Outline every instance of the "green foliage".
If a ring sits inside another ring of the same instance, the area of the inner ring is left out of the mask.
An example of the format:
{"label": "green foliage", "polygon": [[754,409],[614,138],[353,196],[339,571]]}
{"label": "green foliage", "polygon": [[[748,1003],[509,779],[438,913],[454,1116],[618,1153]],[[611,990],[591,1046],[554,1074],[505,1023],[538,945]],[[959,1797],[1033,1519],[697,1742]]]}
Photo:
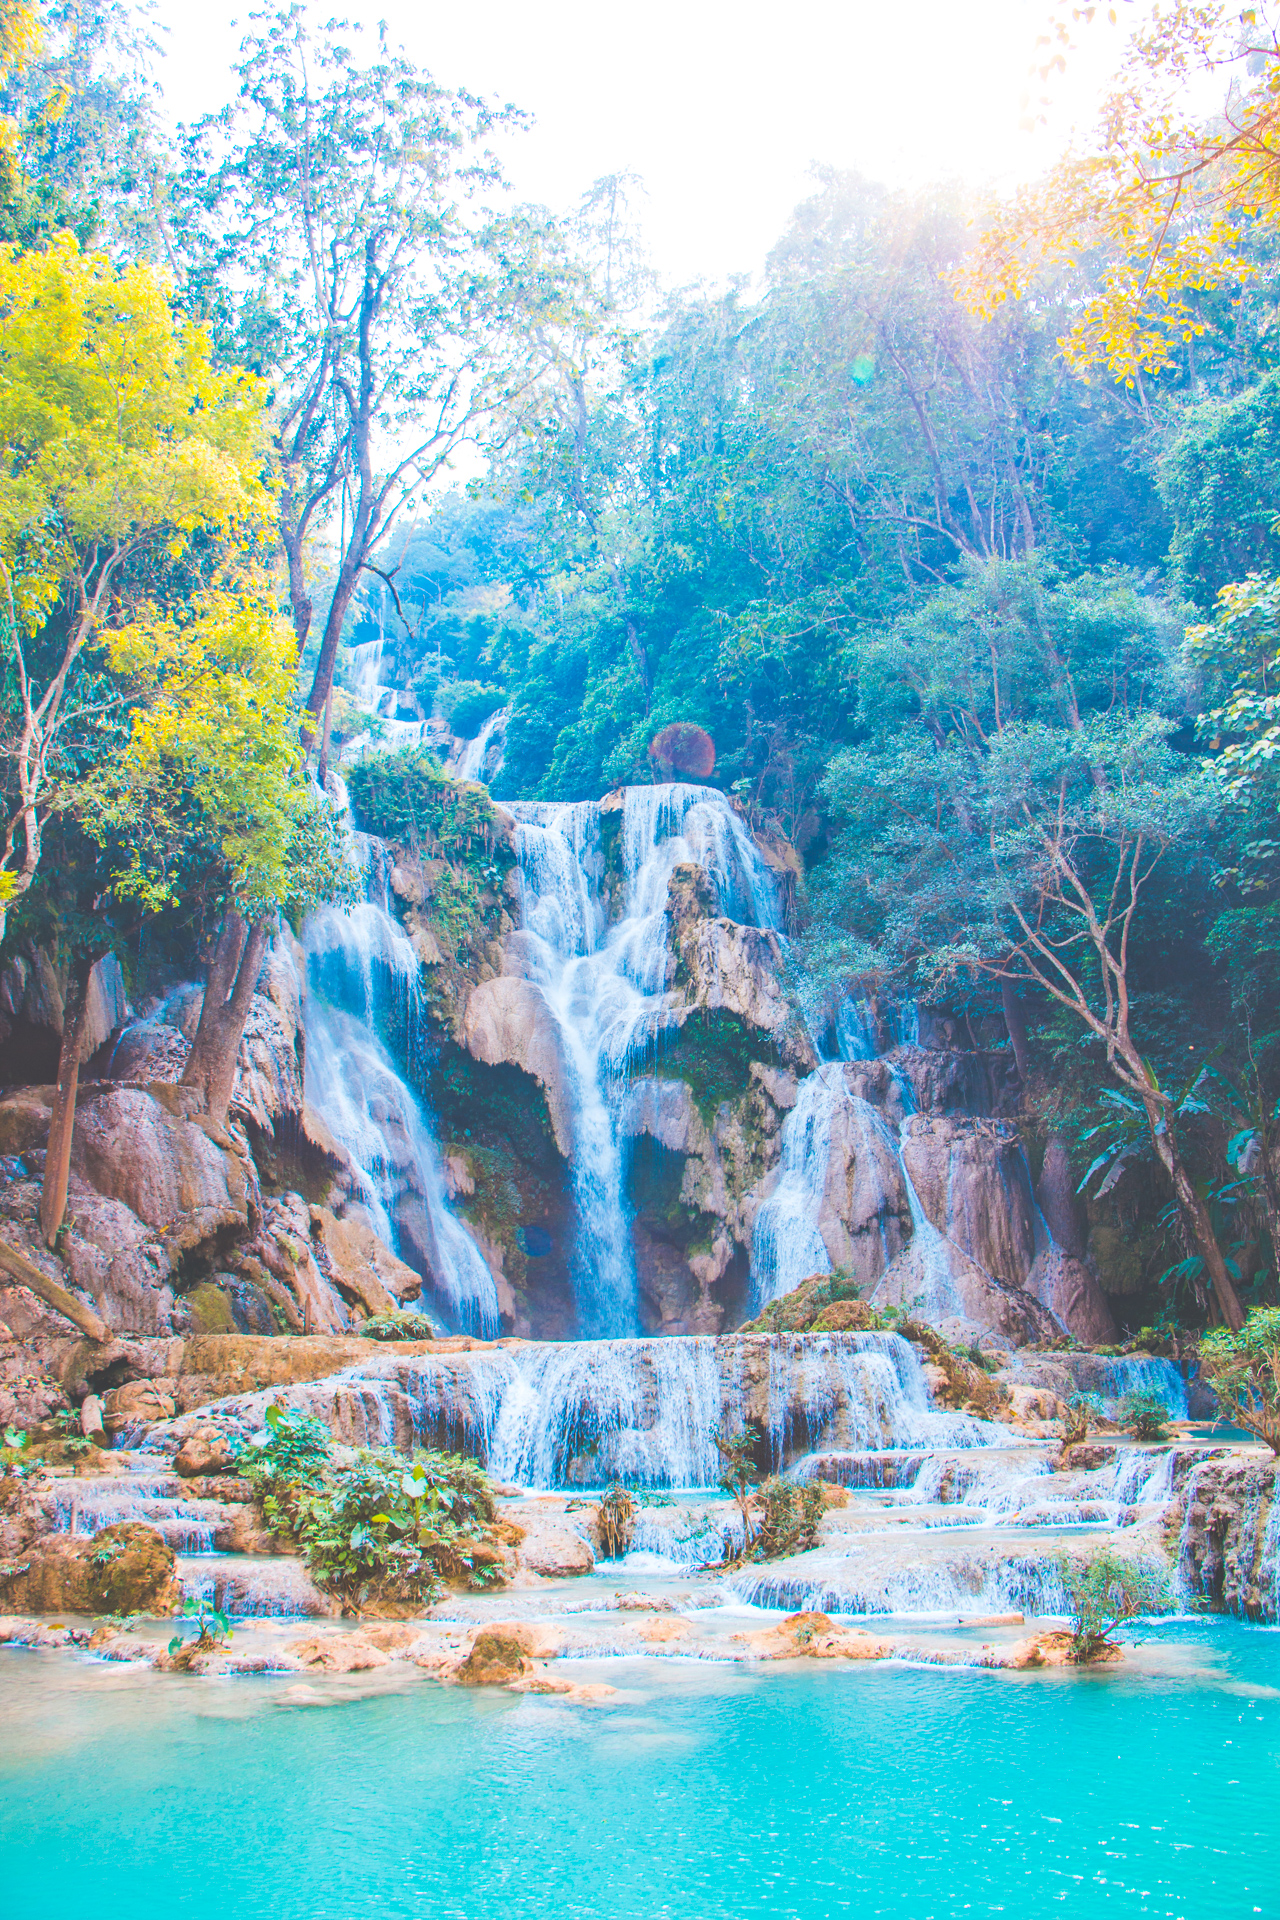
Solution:
{"label": "green foliage", "polygon": [[354,1612],[375,1599],[425,1606],[440,1595],[442,1579],[462,1579],[479,1588],[494,1583],[494,1557],[478,1552],[496,1510],[487,1477],[475,1463],[455,1455],[421,1451],[408,1462],[392,1449],[359,1449],[348,1463],[336,1462],[324,1423],[298,1412],[273,1406],[267,1410],[268,1435],[263,1445],[239,1451],[236,1468],[249,1480],[271,1526],[292,1536],[317,1582]]}
{"label": "green foliage", "polygon": [[1175,1601],[1167,1572],[1154,1561],[1128,1558],[1107,1545],[1083,1563],[1063,1554],[1058,1567],[1072,1620],[1072,1659],[1078,1664],[1087,1664],[1114,1656],[1119,1646],[1118,1628],[1135,1619],[1170,1611]]}
{"label": "green foliage", "polygon": [[185,1654],[186,1659],[198,1651],[212,1650],[225,1645],[231,1640],[233,1631],[229,1617],[204,1597],[188,1596],[184,1602],[183,1613],[185,1620],[191,1623],[195,1632],[194,1642],[184,1642],[184,1633],[181,1629],[168,1643],[168,1653],[171,1659]]}
{"label": "green foliage", "polygon": [[1097,1427],[1105,1418],[1105,1404],[1097,1393],[1077,1391],[1070,1395],[1066,1403],[1066,1410],[1062,1423],[1062,1434],[1064,1446],[1068,1448],[1084,1440],[1091,1427]]}
{"label": "green foliage", "polygon": [[751,1544],[750,1558],[768,1560],[808,1551],[818,1545],[818,1524],[824,1509],[824,1497],[821,1484],[811,1481],[798,1484],[777,1476],[771,1476],[761,1486],[757,1497],[762,1509],[757,1532]]}
{"label": "green foliage", "polygon": [[1119,1424],[1137,1439],[1146,1442],[1157,1442],[1167,1439],[1170,1433],[1167,1408],[1158,1393],[1148,1389],[1134,1389],[1124,1396],[1119,1409]]}
{"label": "green foliage", "polygon": [[358,1331],[361,1337],[384,1343],[430,1340],[435,1337],[435,1331],[429,1319],[423,1314],[403,1309],[374,1315],[363,1322]]}
{"label": "green foliage", "polygon": [[1200,1368],[1217,1396],[1224,1417],[1256,1435],[1280,1457],[1280,1307],[1254,1308],[1237,1334],[1219,1326],[1206,1333],[1200,1341]]}
{"label": "green foliage", "polygon": [[433,756],[418,749],[372,757],[351,768],[348,784],[354,814],[361,827],[371,834],[456,861],[467,861],[482,853],[487,858],[492,855],[494,808],[486,790],[471,783],[457,783],[443,773]]}
{"label": "green foliage", "polygon": [[478,734],[485,721],[503,704],[505,696],[501,688],[487,686],[475,681],[461,680],[452,682],[439,693],[437,705],[456,736],[470,738]]}
{"label": "green foliage", "polygon": [[265,1411],[266,1439],[260,1446],[238,1445],[235,1450],[236,1471],[249,1481],[260,1499],[275,1488],[319,1483],[327,1468],[332,1444],[329,1430],[322,1421],[299,1410],[272,1403]]}

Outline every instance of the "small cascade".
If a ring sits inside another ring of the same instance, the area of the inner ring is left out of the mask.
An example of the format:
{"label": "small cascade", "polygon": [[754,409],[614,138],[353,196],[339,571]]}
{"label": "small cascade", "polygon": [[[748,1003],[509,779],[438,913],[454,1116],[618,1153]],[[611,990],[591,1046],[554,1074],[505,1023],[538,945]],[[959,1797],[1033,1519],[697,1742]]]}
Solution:
{"label": "small cascade", "polygon": [[[316,1413],[350,1444],[438,1445],[474,1454],[500,1479],[534,1487],[601,1486],[616,1480],[648,1487],[705,1487],[717,1483],[722,1467],[713,1435],[738,1433],[749,1420],[761,1429],[773,1470],[787,1469],[798,1454],[825,1450],[946,1448],[953,1452],[1002,1444],[1008,1437],[1003,1427],[932,1409],[916,1351],[894,1334],[835,1333],[791,1336],[674,1336],[657,1339],[530,1344],[457,1353],[381,1358],[328,1381],[286,1390],[288,1402]],[[261,1421],[264,1397],[226,1404],[250,1431]]]}
{"label": "small cascade", "polygon": [[56,1530],[77,1537],[91,1537],[105,1528],[128,1522],[143,1524],[157,1532],[175,1552],[190,1554],[212,1553],[224,1510],[217,1502],[191,1497],[181,1481],[173,1477],[122,1473],[91,1480],[65,1482],[55,1487],[50,1505]]}
{"label": "small cascade", "polygon": [[[485,720],[478,735],[462,744],[455,760],[450,764],[450,770],[457,779],[489,782],[501,771],[501,759],[495,744],[504,734],[511,709],[505,706],[499,708]],[[486,767],[491,757],[497,761],[497,766]]]}
{"label": "small cascade", "polygon": [[810,1275],[830,1272],[832,1263],[819,1226],[829,1167],[832,1117],[836,1105],[848,1098],[840,1065],[821,1065],[800,1082],[795,1104],[783,1123],[777,1183],[757,1213],[751,1240],[751,1276],[753,1311],[757,1313],[770,1301],[788,1295]]}
{"label": "small cascade", "polygon": [[513,802],[529,977],[537,984],[557,1029],[571,1113],[576,1217],[575,1293],[580,1329],[589,1337],[624,1337],[637,1329],[637,1281],[625,1200],[619,1113],[630,1063],[638,1051],[654,1044],[668,1022],[666,908],[672,871],[680,862],[697,862],[713,881],[722,914],[746,924],[774,926],[778,911],[771,880],[748,835],[721,792],[692,785],[627,788],[619,831],[620,897],[612,923],[606,908],[602,808],[592,803]]}
{"label": "small cascade", "polygon": [[438,1151],[421,1105],[395,1065],[378,1029],[388,1025],[412,1054],[417,1010],[419,964],[410,942],[388,911],[385,847],[365,836],[352,836],[371,897],[347,909],[326,908],[310,916],[303,930],[309,989],[305,1002],[307,1098],[349,1155],[358,1183],[358,1199],[379,1237],[427,1281],[448,1317],[463,1331],[496,1334],[500,1324],[496,1285],[480,1249],[448,1205]]}

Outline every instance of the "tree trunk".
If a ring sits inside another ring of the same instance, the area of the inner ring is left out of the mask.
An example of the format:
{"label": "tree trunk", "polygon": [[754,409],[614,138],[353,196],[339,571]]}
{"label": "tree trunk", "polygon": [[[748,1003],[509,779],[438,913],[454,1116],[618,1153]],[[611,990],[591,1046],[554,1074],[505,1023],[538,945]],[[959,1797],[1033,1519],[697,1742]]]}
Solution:
{"label": "tree trunk", "polygon": [[183,1075],[183,1084],[197,1089],[211,1118],[220,1123],[225,1119],[233,1091],[238,1053],[269,935],[268,923],[261,919],[250,926],[235,908],[227,909],[218,942],[209,967],[198,1026]]}
{"label": "tree trunk", "polygon": [[1025,1090],[1029,1077],[1029,1061],[1024,1008],[1021,1000],[1015,991],[1011,981],[1005,978],[1002,982],[1002,1009],[1013,1050],[1019,1078]]}
{"label": "tree trunk", "polygon": [[0,1270],[38,1295],[77,1326],[94,1342],[101,1344],[111,1339],[109,1329],[98,1315],[48,1276],[22,1253],[0,1239]]}
{"label": "tree trunk", "polygon": [[1164,1117],[1148,1108],[1153,1140],[1157,1154],[1169,1175],[1181,1215],[1203,1259],[1212,1284],[1214,1295],[1227,1327],[1234,1332],[1243,1325],[1245,1314],[1216,1239],[1208,1211],[1183,1165],[1167,1125],[1158,1124]]}
{"label": "tree trunk", "polygon": [[78,954],[73,964],[64,998],[63,1025],[56,1090],[50,1126],[40,1206],[41,1233],[46,1245],[54,1250],[65,1216],[80,1064],[88,1014],[90,977],[98,955]]}

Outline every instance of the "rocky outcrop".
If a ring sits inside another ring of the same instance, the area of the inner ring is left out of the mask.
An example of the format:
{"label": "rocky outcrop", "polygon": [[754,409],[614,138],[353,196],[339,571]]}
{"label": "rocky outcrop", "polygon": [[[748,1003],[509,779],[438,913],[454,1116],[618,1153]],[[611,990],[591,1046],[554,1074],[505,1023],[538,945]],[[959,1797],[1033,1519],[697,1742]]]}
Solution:
{"label": "rocky outcrop", "polygon": [[0,1602],[9,1609],[90,1614],[168,1614],[181,1606],[181,1593],[174,1576],[174,1552],[154,1529],[132,1521],[105,1527],[89,1538],[53,1534],[23,1538],[21,1523],[6,1521],[5,1559],[0,1571]]}
{"label": "rocky outcrop", "polygon": [[1168,1516],[1166,1534],[1170,1553],[1176,1560],[1178,1582],[1184,1598],[1252,1620],[1280,1623],[1280,1462],[1259,1450],[1252,1457],[1222,1457],[1199,1464],[1184,1459],[1180,1493]]}

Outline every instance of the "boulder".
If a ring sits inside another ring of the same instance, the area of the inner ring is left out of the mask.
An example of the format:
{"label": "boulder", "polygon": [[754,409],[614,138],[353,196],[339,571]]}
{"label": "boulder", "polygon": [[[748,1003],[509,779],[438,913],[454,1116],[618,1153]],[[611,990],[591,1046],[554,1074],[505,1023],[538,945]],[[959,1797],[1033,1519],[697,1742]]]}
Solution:
{"label": "boulder", "polygon": [[506,1686],[515,1681],[534,1676],[534,1664],[530,1650],[534,1643],[533,1636],[525,1622],[494,1623],[477,1634],[467,1655],[449,1672],[448,1677],[453,1683],[465,1687]]}
{"label": "boulder", "polygon": [[92,1536],[49,1535],[24,1551],[15,1571],[4,1583],[4,1605],[42,1613],[169,1614],[181,1605],[182,1595],[174,1574],[174,1553],[156,1530],[137,1522],[123,1522],[100,1530]]}
{"label": "boulder", "polygon": [[186,1478],[226,1472],[232,1467],[234,1459],[233,1449],[227,1436],[215,1425],[204,1423],[192,1428],[187,1434],[173,1460],[174,1471]]}
{"label": "boulder", "polygon": [[529,1074],[543,1087],[557,1146],[567,1159],[572,1153],[572,1119],[558,1032],[540,987],[523,973],[524,966],[533,964],[526,936],[512,933],[504,943],[504,973],[475,987],[468,997],[462,1018],[461,1042],[476,1059],[488,1065],[513,1064]]}

